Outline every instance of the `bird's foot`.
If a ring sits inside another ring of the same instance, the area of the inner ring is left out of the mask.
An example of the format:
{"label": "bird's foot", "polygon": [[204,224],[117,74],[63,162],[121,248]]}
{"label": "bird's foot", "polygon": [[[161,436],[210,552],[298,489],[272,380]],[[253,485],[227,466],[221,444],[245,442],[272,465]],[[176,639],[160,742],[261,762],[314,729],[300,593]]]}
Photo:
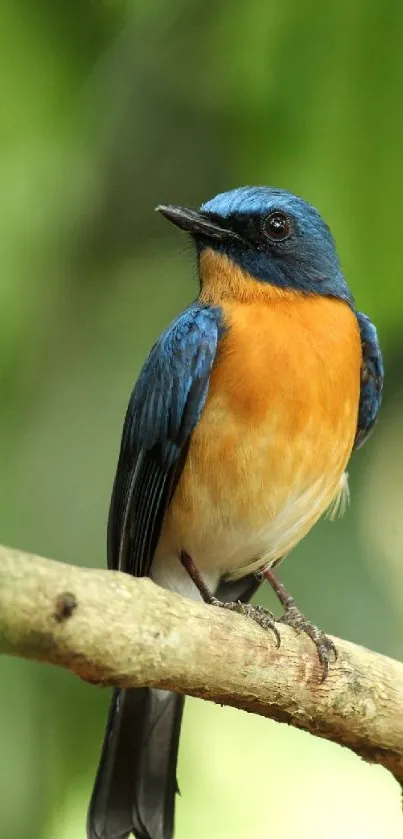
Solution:
{"label": "bird's foot", "polygon": [[294,603],[287,607],[282,617],[279,618],[279,622],[289,626],[299,632],[305,633],[315,644],[322,669],[322,681],[324,681],[328,675],[330,663],[337,661],[337,650],[332,640],[322,631],[306,618]]}
{"label": "bird's foot", "polygon": [[210,605],[216,606],[230,610],[249,618],[255,622],[266,631],[272,631],[275,637],[277,649],[280,645],[280,634],[277,626],[277,622],[272,613],[264,607],[259,605],[253,605],[239,601],[233,602],[224,602],[212,596],[210,601]]}
{"label": "bird's foot", "polygon": [[338,656],[337,650],[333,642],[329,637],[306,618],[296,605],[294,599],[280,582],[274,575],[272,571],[265,571],[264,575],[275,592],[280,601],[284,607],[284,613],[278,620],[278,622],[289,626],[298,632],[305,633],[315,644],[322,669],[322,681],[324,681],[328,675],[330,664],[336,661]]}
{"label": "bird's foot", "polygon": [[337,660],[337,650],[333,642],[320,630],[303,615],[296,605],[294,600],[282,584],[270,570],[261,573],[267,579],[284,608],[284,614],[277,620],[269,610],[259,605],[253,605],[239,601],[233,602],[224,602],[216,598],[205,584],[191,557],[186,551],[182,551],[180,557],[181,562],[199,591],[204,602],[209,605],[218,606],[238,613],[253,620],[266,631],[272,631],[275,637],[277,649],[280,645],[281,638],[278,627],[279,623],[285,624],[293,628],[297,631],[305,633],[315,644],[322,669],[322,681],[326,679],[331,661]]}

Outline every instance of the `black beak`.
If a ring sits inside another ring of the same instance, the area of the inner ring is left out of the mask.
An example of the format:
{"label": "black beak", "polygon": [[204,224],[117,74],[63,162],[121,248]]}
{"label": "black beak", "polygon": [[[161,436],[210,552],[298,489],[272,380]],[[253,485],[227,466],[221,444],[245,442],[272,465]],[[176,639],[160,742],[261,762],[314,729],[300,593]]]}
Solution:
{"label": "black beak", "polygon": [[225,222],[221,223],[206,213],[199,211],[171,205],[158,205],[155,210],[160,212],[170,221],[178,227],[196,236],[202,236],[211,239],[224,240],[240,238],[236,232],[225,226]]}

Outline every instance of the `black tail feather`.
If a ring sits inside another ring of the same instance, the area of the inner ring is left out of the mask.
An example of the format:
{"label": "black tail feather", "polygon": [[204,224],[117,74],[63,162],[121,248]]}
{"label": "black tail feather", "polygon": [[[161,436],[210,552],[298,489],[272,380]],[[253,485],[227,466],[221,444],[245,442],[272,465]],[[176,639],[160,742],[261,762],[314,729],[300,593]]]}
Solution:
{"label": "black tail feather", "polygon": [[[100,762],[89,810],[87,828],[87,839],[127,839],[131,832],[138,839],[173,839],[175,796],[178,789],[176,778],[176,766],[184,697],[162,690],[142,688],[133,690],[114,690]],[[221,582],[217,593],[218,597],[226,601],[239,599],[246,602],[252,597],[260,583],[259,579],[252,575],[241,580]]]}
{"label": "black tail feather", "polygon": [[137,839],[172,839],[173,833],[175,794],[177,790],[176,777],[176,765],[184,697],[164,691],[145,689],[114,691],[100,763],[88,815],[87,832],[88,839],[126,839],[132,831]]}

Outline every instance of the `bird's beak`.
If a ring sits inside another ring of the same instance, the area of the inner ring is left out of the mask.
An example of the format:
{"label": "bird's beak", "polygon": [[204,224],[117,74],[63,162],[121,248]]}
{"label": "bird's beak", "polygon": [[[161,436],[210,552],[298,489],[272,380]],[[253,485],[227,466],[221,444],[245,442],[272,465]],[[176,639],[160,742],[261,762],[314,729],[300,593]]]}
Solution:
{"label": "bird's beak", "polygon": [[155,210],[160,212],[170,221],[178,227],[196,236],[201,236],[210,239],[224,240],[240,238],[236,232],[225,226],[225,223],[221,223],[202,211],[194,210],[182,207],[170,205],[158,205]]}

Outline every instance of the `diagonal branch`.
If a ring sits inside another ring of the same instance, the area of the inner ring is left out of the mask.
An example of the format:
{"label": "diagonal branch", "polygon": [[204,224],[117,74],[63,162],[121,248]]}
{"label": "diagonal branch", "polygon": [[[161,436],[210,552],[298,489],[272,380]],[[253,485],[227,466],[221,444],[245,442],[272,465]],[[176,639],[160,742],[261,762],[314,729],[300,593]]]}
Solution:
{"label": "diagonal branch", "polygon": [[308,730],[312,733],[349,747],[368,761],[383,764],[403,784],[403,664],[339,639],[334,638],[340,657],[331,668],[327,679],[323,684],[315,650],[308,639],[297,635],[287,627],[281,628],[281,647],[276,649],[272,634],[267,634],[251,621],[236,614],[190,601],[166,591],[146,579],[135,579],[118,572],[84,569],[52,561],[7,548],[0,548],[0,652],[48,662],[67,668],[85,680],[108,685],[131,686],[156,686],[230,705]]}

